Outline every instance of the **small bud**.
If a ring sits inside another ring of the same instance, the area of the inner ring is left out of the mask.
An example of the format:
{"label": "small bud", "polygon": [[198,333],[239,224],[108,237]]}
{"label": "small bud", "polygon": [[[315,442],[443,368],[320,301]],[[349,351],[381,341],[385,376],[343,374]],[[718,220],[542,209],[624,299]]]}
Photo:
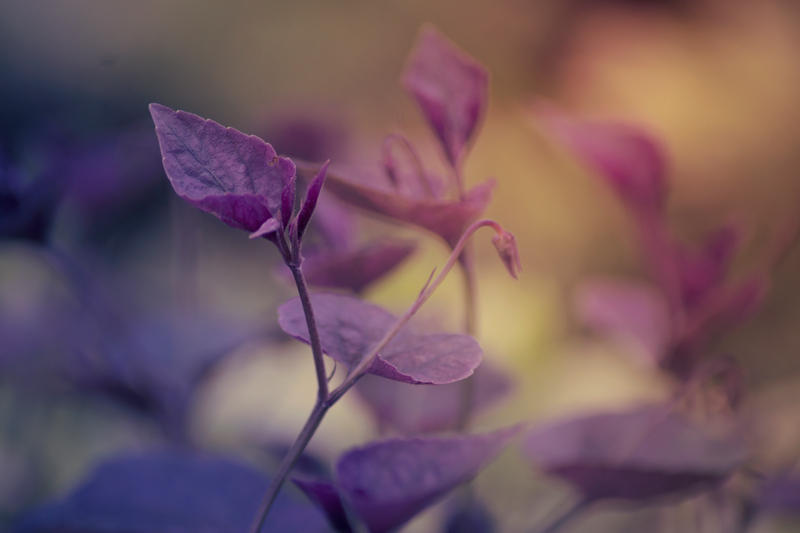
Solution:
{"label": "small bud", "polygon": [[518,250],[516,244],[515,237],[509,231],[501,230],[491,239],[509,273],[516,280],[521,269],[521,265]]}

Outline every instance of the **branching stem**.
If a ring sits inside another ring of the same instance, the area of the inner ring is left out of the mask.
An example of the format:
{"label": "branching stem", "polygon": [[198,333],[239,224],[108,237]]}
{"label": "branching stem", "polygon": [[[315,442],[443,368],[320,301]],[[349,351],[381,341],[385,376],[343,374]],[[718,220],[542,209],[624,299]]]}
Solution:
{"label": "branching stem", "polygon": [[486,226],[493,228],[499,234],[503,233],[503,229],[496,221],[485,219],[473,223],[465,230],[444,266],[436,277],[422,288],[417,298],[408,309],[393,325],[376,345],[350,371],[342,383],[332,391],[328,392],[326,375],[322,358],[322,351],[305,281],[299,266],[290,268],[293,272],[306,316],[318,380],[321,379],[317,401],[303,428],[287,454],[282,461],[263,500],[251,533],[258,533],[263,525],[270,509],[293,466],[313,436],[327,411],[362,377],[367,373],[378,355],[408,322],[439,286],[458,261],[461,254],[470,237],[479,229]]}

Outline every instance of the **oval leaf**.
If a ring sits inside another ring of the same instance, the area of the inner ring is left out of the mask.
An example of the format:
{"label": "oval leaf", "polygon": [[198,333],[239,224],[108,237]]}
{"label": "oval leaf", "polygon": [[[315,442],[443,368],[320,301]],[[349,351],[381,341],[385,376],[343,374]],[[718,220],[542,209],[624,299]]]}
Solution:
{"label": "oval leaf", "polygon": [[[455,334],[416,334],[406,326],[386,346],[370,369],[371,373],[392,379],[409,383],[442,384],[458,381],[471,375],[482,359],[482,350],[472,337]],[[376,345],[397,319],[386,310],[351,297],[331,294],[314,294],[311,299],[323,350],[328,355],[337,361],[349,366],[355,365]],[[309,343],[308,331],[302,306],[297,297],[279,306],[279,324],[285,332],[301,341]]]}
{"label": "oval leaf", "polygon": [[560,477],[574,486],[588,500],[610,499],[643,500],[666,495],[678,495],[692,490],[707,488],[721,482],[746,460],[746,452],[742,441],[729,433],[717,434],[696,426],[674,413],[669,413],[663,405],[619,413],[607,413],[590,415],[554,423],[535,429],[526,437],[525,450],[530,459],[548,473]]}
{"label": "oval leaf", "polygon": [[232,128],[226,128],[217,123],[183,111],[176,111],[159,104],[151,104],[150,109],[159,141],[165,171],[176,193],[191,204],[218,217],[230,226],[254,232],[268,219],[280,214],[282,190],[295,174],[295,166],[289,159],[278,156],[270,144],[253,135],[246,135]]}
{"label": "oval leaf", "polygon": [[[42,507],[26,515],[14,529],[15,533],[49,533],[55,531],[90,533],[225,533],[248,532],[270,480],[257,470],[224,458],[172,452],[159,452],[113,459],[98,467],[83,483],[62,501]],[[284,492],[278,497],[261,532],[309,531],[322,532],[329,530],[322,515],[307,503],[294,499]]]}
{"label": "oval leaf", "polygon": [[350,451],[341,457],[337,464],[337,478],[339,488],[372,533],[388,531],[401,525],[459,485],[472,479],[494,456],[498,454],[517,432],[516,427],[482,435],[450,437],[395,439],[374,443]]}

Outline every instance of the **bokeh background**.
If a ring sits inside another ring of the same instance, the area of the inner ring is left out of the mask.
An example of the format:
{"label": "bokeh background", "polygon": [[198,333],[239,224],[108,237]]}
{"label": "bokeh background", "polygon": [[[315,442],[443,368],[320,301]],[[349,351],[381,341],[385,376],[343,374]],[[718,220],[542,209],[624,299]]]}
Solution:
{"label": "bokeh background", "polygon": [[[5,0],[0,6],[0,166],[37,178],[52,226],[49,250],[27,238],[0,242],[0,360],[3,364],[0,392],[0,511],[7,519],[20,509],[67,491],[94,463],[121,450],[144,449],[162,438],[148,419],[75,389],[66,352],[71,328],[60,327],[55,309],[80,309],[80,286],[91,286],[113,308],[156,322],[195,313],[224,317],[232,324],[264,329],[239,346],[200,391],[191,409],[189,434],[204,447],[240,454],[269,466],[268,444],[290,442],[314,400],[312,363],[305,345],[281,340],[275,328],[275,307],[293,294],[279,274],[273,250],[178,202],[164,177],[146,105],[155,100],[264,137],[283,153],[293,153],[290,126],[321,128],[317,148],[337,161],[377,165],[381,140],[387,132],[403,131],[419,143],[431,167],[443,168],[434,140],[398,79],[420,26],[431,22],[491,71],[491,105],[464,171],[470,184],[492,176],[499,182],[488,213],[517,235],[524,270],[519,282],[508,278],[487,240],[478,242],[479,339],[492,360],[515,377],[514,394],[476,421],[479,428],[664,398],[670,390],[665,378],[635,363],[624,345],[586,335],[571,316],[571,290],[580,280],[599,275],[645,277],[631,222],[609,189],[538,128],[531,104],[543,97],[584,116],[621,118],[643,124],[662,138],[670,156],[670,216],[681,237],[698,240],[721,223],[732,221],[744,228],[745,244],[736,262],[738,273],[757,265],[766,240],[797,215],[800,196],[800,6],[791,0],[563,0],[322,2],[145,0],[134,2]],[[768,464],[789,464],[800,456],[800,299],[799,254],[790,252],[774,275],[767,301],[754,319],[725,337],[718,349],[737,357],[747,371],[747,408],[756,413]],[[523,531],[547,515],[569,492],[557,482],[548,481],[511,451],[487,471],[475,485],[503,521],[503,531]],[[398,312],[411,302],[432,268],[443,263],[446,249],[431,235],[378,221],[366,221],[365,232],[398,235],[420,242],[414,257],[365,296]],[[361,404],[350,397],[330,413],[310,449],[329,462],[347,447],[373,439],[377,430]],[[574,531],[636,531],[660,518],[660,510],[599,510],[575,524]],[[458,328],[461,318],[460,280],[456,274],[423,311],[423,319]],[[680,508],[662,523],[665,532],[693,523],[692,510]],[[437,509],[409,525],[409,531],[431,531]],[[93,332],[111,327],[87,316]],[[767,532],[780,523],[771,519],[760,526]],[[23,339],[37,340],[34,350]]]}

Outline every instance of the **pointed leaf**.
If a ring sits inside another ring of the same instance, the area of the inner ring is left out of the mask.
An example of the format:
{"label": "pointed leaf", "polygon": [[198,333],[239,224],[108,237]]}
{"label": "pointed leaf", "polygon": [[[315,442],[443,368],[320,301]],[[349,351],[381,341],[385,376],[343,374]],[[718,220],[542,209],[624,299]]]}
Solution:
{"label": "pointed leaf", "polygon": [[322,287],[339,288],[348,289],[356,293],[360,293],[368,286],[389,273],[409,257],[416,248],[416,244],[405,241],[390,241],[383,240],[373,242],[358,249],[338,251],[322,251],[310,254],[304,259],[303,270],[309,284]]}
{"label": "pointed leaf", "polygon": [[472,58],[460,50],[430,25],[423,29],[403,75],[403,86],[413,95],[426,118],[442,144],[445,154],[452,165],[457,166],[463,158],[479,122],[486,110],[488,89],[488,72]]}
{"label": "pointed leaf", "polygon": [[458,486],[474,478],[483,467],[503,449],[518,431],[514,428],[481,435],[450,437],[394,439],[373,443],[351,450],[341,457],[337,465],[337,479],[340,490],[372,533],[378,533],[388,531],[399,526]]}
{"label": "pointed leaf", "polygon": [[160,144],[165,172],[177,194],[191,204],[216,216],[231,226],[254,232],[269,218],[280,213],[282,190],[295,174],[295,166],[289,159],[277,156],[272,146],[255,136],[250,136],[187,112],[173,110],[160,104],[151,104],[150,109]]}
{"label": "pointed leaf", "polygon": [[594,414],[548,424],[534,430],[526,437],[525,452],[531,460],[548,473],[564,479],[589,500],[609,499],[644,500],[667,495],[678,496],[689,492],[711,487],[721,482],[743,463],[747,456],[743,442],[730,431],[713,431],[713,426],[696,426],[675,413],[668,412],[666,406],[652,406],[626,412]]}
{"label": "pointed leaf", "polygon": [[[391,379],[412,383],[444,384],[461,380],[471,375],[481,362],[482,352],[476,341],[470,336],[454,334],[416,334],[406,326],[389,342],[370,369],[371,373]],[[356,365],[380,340],[397,320],[386,310],[351,297],[331,294],[314,294],[311,298],[323,350],[327,355],[348,366]],[[308,343],[308,331],[300,300],[296,298],[281,305],[278,311],[280,326],[285,332],[301,341]]]}
{"label": "pointed leaf", "polygon": [[[174,452],[156,452],[147,454],[115,458],[99,466],[65,499],[33,511],[24,517],[14,531],[18,533],[49,533],[55,531],[90,533],[228,533],[247,532],[259,507],[260,500],[268,486],[270,480],[257,470],[225,458]],[[329,530],[324,519],[314,507],[283,492],[276,501],[262,532],[309,531],[323,532]]]}
{"label": "pointed leaf", "polygon": [[326,178],[328,168],[330,161],[327,161],[321,166],[319,171],[309,186],[306,196],[297,218],[298,238],[301,239],[315,209],[318,199]]}
{"label": "pointed leaf", "polygon": [[[463,398],[463,388],[460,383],[441,385],[411,385],[400,382],[391,382],[372,376],[364,376],[355,387],[360,397],[364,399],[377,421],[380,427],[388,426],[403,434],[415,434],[446,430],[454,427],[459,415]],[[471,412],[477,413],[491,406],[508,393],[511,388],[511,381],[509,377],[492,367],[488,362],[484,362],[474,373],[474,393]]]}
{"label": "pointed leaf", "polygon": [[467,191],[463,201],[450,201],[424,197],[405,196],[393,191],[362,184],[331,174],[328,179],[327,190],[344,201],[373,213],[403,222],[413,224],[428,230],[444,238],[451,246],[455,245],[465,229],[484,212],[491,198],[494,181],[489,180],[478,185]]}

